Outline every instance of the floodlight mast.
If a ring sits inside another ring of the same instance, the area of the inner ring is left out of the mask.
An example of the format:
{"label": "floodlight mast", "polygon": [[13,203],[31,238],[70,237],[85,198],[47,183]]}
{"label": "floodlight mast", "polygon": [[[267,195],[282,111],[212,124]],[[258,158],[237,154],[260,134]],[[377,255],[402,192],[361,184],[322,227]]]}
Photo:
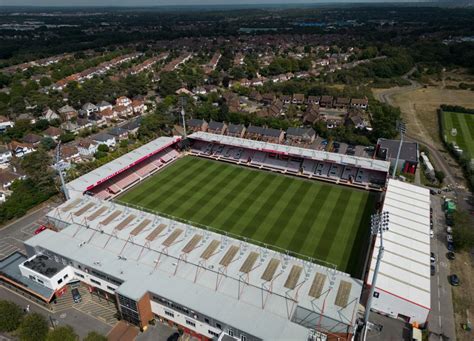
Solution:
{"label": "floodlight mast", "polygon": [[181,98],[180,96],[181,106],[181,113],[183,126],[184,134],[184,139],[188,138],[187,137],[186,127],[185,116],[185,112],[184,108],[186,100],[183,96]]}
{"label": "floodlight mast", "polygon": [[405,123],[404,122],[400,120],[401,121],[397,121],[397,128],[400,134],[400,141],[396,159],[395,166],[392,172],[392,178],[395,178],[397,169],[398,167],[398,163],[401,151],[402,148],[404,135],[406,131]]}
{"label": "floodlight mast", "polygon": [[69,194],[67,188],[65,184],[63,173],[60,161],[61,159],[61,154],[60,150],[61,146],[61,142],[60,140],[56,148],[56,168],[59,174],[62,189],[66,200],[68,200],[70,199]]}
{"label": "floodlight mast", "polygon": [[389,212],[385,211],[381,211],[383,212],[376,213],[371,216],[371,237],[376,239],[377,235],[381,234],[380,235],[380,244],[375,267],[372,279],[370,290],[365,309],[364,318],[364,333],[363,340],[365,341],[367,336],[368,325],[368,321],[370,313],[372,302],[373,295],[374,295],[377,278],[381,261],[383,257],[384,250],[383,241],[383,232],[388,230],[389,218]]}

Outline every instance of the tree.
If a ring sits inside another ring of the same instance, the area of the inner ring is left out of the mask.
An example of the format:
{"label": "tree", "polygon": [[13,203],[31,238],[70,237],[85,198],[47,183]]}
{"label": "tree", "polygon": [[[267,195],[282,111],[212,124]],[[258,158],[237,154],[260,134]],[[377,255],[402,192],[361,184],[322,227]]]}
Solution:
{"label": "tree", "polygon": [[22,321],[19,327],[18,331],[18,335],[21,341],[41,341],[45,340],[49,330],[48,323],[43,315],[36,313],[30,313],[25,316]]}
{"label": "tree", "polygon": [[89,332],[85,338],[84,337],[83,341],[107,341],[107,337],[104,336],[94,331],[90,332]]}
{"label": "tree", "polygon": [[74,140],[75,139],[75,135],[73,133],[67,132],[62,134],[61,134],[59,138],[62,143],[66,143]]}
{"label": "tree", "polygon": [[23,312],[19,306],[12,302],[3,300],[0,300],[0,332],[11,332],[17,329],[21,322],[23,316]]}
{"label": "tree", "polygon": [[40,143],[43,148],[48,151],[54,149],[56,145],[56,142],[50,137],[43,137]]}
{"label": "tree", "polygon": [[79,338],[72,327],[68,325],[64,326],[57,327],[49,332],[46,338],[46,341],[75,341]]}
{"label": "tree", "polygon": [[467,212],[463,211],[461,212],[456,212],[454,215],[455,228],[453,230],[453,241],[456,248],[460,250],[464,249],[468,250],[474,247],[474,230],[472,227],[471,220]]}
{"label": "tree", "polygon": [[436,179],[440,182],[438,183],[443,183],[443,181],[445,177],[445,175],[443,171],[437,170],[435,171],[435,175]]}
{"label": "tree", "polygon": [[109,152],[110,149],[109,148],[106,144],[100,144],[98,147],[98,151],[105,153]]}

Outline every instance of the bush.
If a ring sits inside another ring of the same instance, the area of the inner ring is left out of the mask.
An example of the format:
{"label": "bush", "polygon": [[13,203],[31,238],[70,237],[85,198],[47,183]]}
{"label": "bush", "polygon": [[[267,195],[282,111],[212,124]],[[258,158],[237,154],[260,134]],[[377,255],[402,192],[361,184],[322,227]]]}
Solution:
{"label": "bush", "polygon": [[455,227],[453,230],[453,241],[456,248],[460,250],[468,250],[474,247],[474,230],[470,224],[470,218],[467,212],[456,212],[454,215],[454,219]]}
{"label": "bush", "polygon": [[49,332],[46,338],[46,341],[74,341],[78,340],[78,335],[77,335],[72,327],[68,325],[64,326],[57,327],[53,330]]}
{"label": "bush", "polygon": [[85,337],[83,341],[107,341],[107,337],[104,336],[96,332],[92,331],[93,332],[89,332],[86,337]]}
{"label": "bush", "polygon": [[48,324],[44,316],[37,313],[32,313],[25,316],[20,325],[18,331],[18,335],[21,341],[41,341],[46,340],[47,335],[49,330]]}
{"label": "bush", "polygon": [[435,176],[438,181],[440,184],[444,182],[443,181],[445,177],[445,175],[443,171],[437,170],[435,172]]}
{"label": "bush", "polygon": [[105,144],[100,144],[98,147],[98,151],[106,153],[109,151],[109,147]]}
{"label": "bush", "polygon": [[18,328],[21,322],[23,316],[23,312],[21,308],[13,302],[2,300],[0,300],[0,332],[12,332]]}

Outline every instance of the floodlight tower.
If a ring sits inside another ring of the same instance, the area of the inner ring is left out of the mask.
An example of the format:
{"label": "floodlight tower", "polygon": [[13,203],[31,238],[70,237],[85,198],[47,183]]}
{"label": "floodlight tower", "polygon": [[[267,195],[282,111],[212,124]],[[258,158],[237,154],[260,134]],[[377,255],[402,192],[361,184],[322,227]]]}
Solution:
{"label": "floodlight tower", "polygon": [[70,199],[68,191],[66,187],[64,179],[62,163],[60,162],[61,158],[61,152],[60,150],[61,146],[61,142],[59,142],[56,148],[56,158],[55,167],[59,174],[62,189],[66,200]]}
{"label": "floodlight tower", "polygon": [[395,161],[395,166],[392,173],[392,178],[395,178],[398,165],[398,163],[402,147],[403,143],[403,138],[406,131],[406,127],[404,122],[400,120],[401,121],[397,121],[397,128],[400,134],[400,142],[397,154],[396,163]]}
{"label": "floodlight tower", "polygon": [[181,113],[183,126],[184,134],[184,139],[188,138],[187,137],[186,127],[185,118],[185,112],[184,107],[186,103],[186,98],[183,96],[180,97],[181,107]]}
{"label": "floodlight tower", "polygon": [[379,270],[380,264],[383,257],[384,250],[383,241],[383,232],[388,230],[389,218],[389,212],[385,211],[381,211],[383,212],[376,213],[371,216],[371,238],[377,239],[375,238],[380,234],[380,244],[375,267],[373,274],[370,291],[365,309],[364,320],[364,335],[363,340],[366,340],[368,325],[368,321],[370,313],[372,303],[372,299],[374,294],[376,283],[377,277]]}

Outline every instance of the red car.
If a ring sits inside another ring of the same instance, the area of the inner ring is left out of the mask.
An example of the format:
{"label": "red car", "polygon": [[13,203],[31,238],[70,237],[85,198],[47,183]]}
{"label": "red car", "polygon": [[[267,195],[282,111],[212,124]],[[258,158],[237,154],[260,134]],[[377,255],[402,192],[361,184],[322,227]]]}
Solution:
{"label": "red car", "polygon": [[35,236],[37,234],[38,234],[47,229],[48,228],[44,225],[42,225],[34,231]]}

